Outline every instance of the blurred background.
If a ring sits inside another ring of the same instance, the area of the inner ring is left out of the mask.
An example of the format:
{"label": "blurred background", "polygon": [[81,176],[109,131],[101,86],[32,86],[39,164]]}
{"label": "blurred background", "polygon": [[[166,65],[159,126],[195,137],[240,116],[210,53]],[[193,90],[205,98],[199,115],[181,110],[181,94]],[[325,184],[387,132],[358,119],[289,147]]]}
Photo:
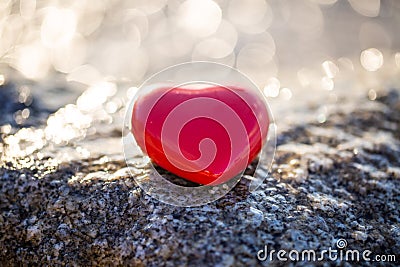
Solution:
{"label": "blurred background", "polygon": [[[400,1],[391,0],[300,0],[296,1],[274,0],[151,0],[74,0],[68,1],[46,0],[2,0],[0,4],[0,85],[14,83],[18,94],[17,99],[22,105],[12,109],[12,116],[2,117],[0,130],[4,135],[13,132],[13,127],[20,125],[35,125],[32,98],[54,115],[47,117],[44,131],[31,133],[29,138],[39,135],[38,139],[61,144],[102,129],[92,127],[96,119],[120,126],[126,105],[141,83],[152,74],[174,64],[197,60],[205,60],[223,63],[238,68],[255,82],[268,98],[277,121],[282,127],[308,120],[323,123],[328,119],[331,108],[339,101],[351,101],[359,95],[365,95],[374,102],[380,89],[388,87],[398,87],[400,66]],[[15,136],[16,140],[7,142],[21,143]]]}

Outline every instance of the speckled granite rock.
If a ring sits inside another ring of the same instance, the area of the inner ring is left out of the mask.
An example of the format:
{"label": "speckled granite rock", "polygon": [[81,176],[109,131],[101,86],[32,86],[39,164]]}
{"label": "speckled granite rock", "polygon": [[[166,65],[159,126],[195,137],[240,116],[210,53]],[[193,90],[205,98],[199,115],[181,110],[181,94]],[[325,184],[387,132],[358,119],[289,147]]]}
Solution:
{"label": "speckled granite rock", "polygon": [[[81,160],[71,160],[60,163],[43,153],[34,153],[24,157],[1,157],[0,170],[0,266],[27,264],[44,266],[49,265],[85,266],[102,265],[162,266],[247,266],[266,265],[271,263],[257,260],[256,253],[266,245],[273,249],[311,249],[320,250],[335,246],[337,239],[342,238],[347,240],[348,248],[361,250],[369,249],[375,254],[400,254],[400,100],[398,90],[380,93],[376,101],[365,99],[354,100],[353,110],[346,108],[344,103],[337,105],[326,122],[289,127],[278,135],[278,147],[272,174],[257,191],[249,195],[243,184],[238,184],[228,195],[216,202],[196,208],[178,208],[161,203],[144,194],[127,173],[126,165],[121,157],[106,155],[90,156]],[[118,133],[105,134],[97,133],[84,142],[99,138],[117,138]],[[348,265],[349,263],[329,262],[324,264]],[[71,146],[66,146],[62,153],[68,154]],[[47,150],[51,144],[44,144]],[[8,135],[3,134],[3,141]]]}

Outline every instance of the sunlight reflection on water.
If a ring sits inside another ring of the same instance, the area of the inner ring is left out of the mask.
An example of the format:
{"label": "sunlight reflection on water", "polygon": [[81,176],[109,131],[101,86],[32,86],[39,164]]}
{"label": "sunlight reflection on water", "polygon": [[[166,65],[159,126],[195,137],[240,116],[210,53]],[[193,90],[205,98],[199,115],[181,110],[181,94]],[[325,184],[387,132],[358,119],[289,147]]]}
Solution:
{"label": "sunlight reflection on water", "polygon": [[[101,132],[123,116],[124,107],[142,82],[153,73],[173,64],[194,60],[210,60],[236,67],[250,77],[263,91],[270,103],[278,121],[297,122],[308,119],[304,112],[314,106],[311,117],[315,122],[324,123],[329,116],[326,106],[333,105],[342,98],[350,99],[364,93],[372,102],[376,99],[379,88],[399,85],[395,77],[400,73],[400,38],[397,33],[400,4],[396,1],[344,1],[328,0],[272,1],[254,0],[243,2],[237,1],[212,0],[102,1],[93,0],[51,1],[19,0],[21,1],[0,1],[0,87],[13,78],[10,66],[27,78],[39,82],[40,86],[22,84],[18,90],[19,102],[25,106],[14,112],[13,119],[17,125],[23,125],[34,113],[31,108],[32,95],[42,100],[42,104],[47,108],[57,106],[57,110],[48,117],[43,130],[32,128],[22,129],[4,139],[6,144],[12,148],[12,156],[27,155],[41,148],[49,142],[56,144],[67,144]],[[67,99],[53,84],[60,79],[64,82],[67,93],[72,91],[72,97]],[[4,124],[0,128],[2,135],[14,132],[10,124]],[[56,91],[50,98],[46,85]]]}

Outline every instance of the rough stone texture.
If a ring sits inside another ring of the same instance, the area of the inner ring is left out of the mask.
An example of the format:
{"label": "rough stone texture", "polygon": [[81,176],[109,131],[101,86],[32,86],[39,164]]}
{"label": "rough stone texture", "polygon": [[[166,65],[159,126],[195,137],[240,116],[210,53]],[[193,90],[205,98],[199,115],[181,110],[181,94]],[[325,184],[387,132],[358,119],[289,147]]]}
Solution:
{"label": "rough stone texture", "polygon": [[[390,90],[379,95],[376,101],[365,99],[353,100],[355,109],[347,110],[340,103],[325,123],[293,126],[278,134],[278,147],[272,174],[256,192],[249,194],[243,183],[238,184],[233,191],[218,201],[201,207],[185,208],[174,207],[159,202],[144,194],[129,175],[124,160],[120,158],[103,155],[59,163],[52,157],[35,153],[22,157],[2,157],[0,164],[0,266],[27,264],[44,266],[49,265],[85,266],[98,265],[166,266],[247,266],[266,265],[271,263],[257,261],[256,253],[266,245],[271,249],[301,250],[310,249],[320,250],[335,246],[337,239],[342,238],[347,240],[349,249],[370,250],[375,254],[400,254],[400,100],[398,90]],[[350,265],[350,263],[326,262],[325,265]],[[102,137],[117,137],[118,133],[113,132]],[[70,144],[63,148],[62,153],[68,153]],[[2,143],[9,134],[2,134]],[[5,143],[2,150],[8,150]]]}

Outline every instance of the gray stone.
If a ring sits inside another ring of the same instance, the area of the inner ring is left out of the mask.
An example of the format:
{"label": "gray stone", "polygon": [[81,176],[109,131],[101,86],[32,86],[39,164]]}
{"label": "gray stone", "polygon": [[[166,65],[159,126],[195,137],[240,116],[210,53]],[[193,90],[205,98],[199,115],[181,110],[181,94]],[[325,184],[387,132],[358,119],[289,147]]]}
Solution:
{"label": "gray stone", "polygon": [[[272,173],[254,193],[247,192],[242,182],[220,200],[201,207],[181,208],[163,204],[145,194],[128,174],[121,152],[98,155],[88,148],[90,155],[86,157],[75,157],[76,147],[82,148],[85,142],[96,142],[100,146],[107,140],[119,142],[111,125],[99,135],[94,134],[68,144],[57,145],[46,140],[38,151],[24,156],[9,157],[3,153],[0,163],[0,265],[80,266],[95,265],[172,266],[264,266],[269,263],[257,260],[257,252],[267,246],[271,249],[329,249],[340,237],[348,240],[347,248],[362,250],[369,249],[375,254],[400,254],[400,179],[400,100],[398,91],[379,92],[376,104],[370,106],[367,98],[352,100],[354,108],[351,112],[341,112],[341,102],[324,123],[309,123],[305,125],[293,125],[278,133],[278,146]],[[6,137],[16,134],[22,145],[23,137],[14,129],[10,134],[1,136],[2,147],[6,150]],[[61,155],[74,155],[73,160],[55,161]],[[44,126],[38,124],[28,133],[35,134]],[[133,174],[142,175],[145,171],[139,167]]]}

